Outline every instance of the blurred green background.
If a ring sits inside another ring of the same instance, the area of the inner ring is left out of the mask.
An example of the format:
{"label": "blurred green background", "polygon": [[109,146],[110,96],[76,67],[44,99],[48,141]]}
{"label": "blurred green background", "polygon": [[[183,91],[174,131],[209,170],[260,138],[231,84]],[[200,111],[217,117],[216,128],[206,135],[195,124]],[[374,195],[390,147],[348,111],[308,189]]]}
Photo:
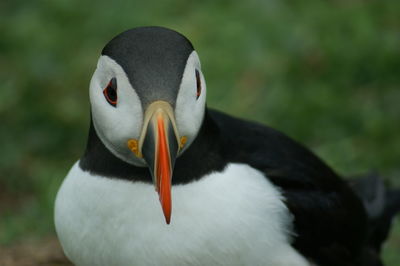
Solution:
{"label": "blurred green background", "polygon": [[[71,166],[82,154],[86,140],[89,122],[88,85],[102,47],[115,35],[131,27],[150,25],[166,26],[182,33],[192,41],[201,58],[208,89],[208,105],[234,115],[266,123],[307,145],[341,174],[348,176],[374,170],[378,171],[388,184],[400,186],[400,88],[400,1],[346,0],[315,1],[252,0],[246,1],[186,1],[180,0],[154,1],[94,1],[45,0],[41,1],[0,1],[0,119],[0,245],[6,246],[30,238],[40,238],[54,234],[52,216],[54,199],[58,188]],[[384,249],[384,258],[388,265],[400,265],[400,217],[397,217],[389,242]]]}

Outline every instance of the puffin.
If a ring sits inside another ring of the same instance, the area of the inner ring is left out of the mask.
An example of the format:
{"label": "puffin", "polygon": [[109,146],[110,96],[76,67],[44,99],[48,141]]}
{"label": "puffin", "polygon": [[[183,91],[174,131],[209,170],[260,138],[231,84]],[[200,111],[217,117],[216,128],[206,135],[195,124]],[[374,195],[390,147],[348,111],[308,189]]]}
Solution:
{"label": "puffin", "polygon": [[400,200],[398,190],[387,200],[389,194],[375,177],[360,178],[361,182],[350,183],[336,173],[311,151],[282,133],[267,126],[233,117],[206,107],[206,84],[198,54],[189,40],[178,32],[162,27],[150,26],[130,29],[116,36],[103,48],[89,86],[90,110],[90,126],[86,148],[82,156],[72,167],[63,182],[56,196],[54,217],[57,235],[67,257],[77,266],[191,265],[342,266],[382,265],[379,253],[394,214],[399,210]]}

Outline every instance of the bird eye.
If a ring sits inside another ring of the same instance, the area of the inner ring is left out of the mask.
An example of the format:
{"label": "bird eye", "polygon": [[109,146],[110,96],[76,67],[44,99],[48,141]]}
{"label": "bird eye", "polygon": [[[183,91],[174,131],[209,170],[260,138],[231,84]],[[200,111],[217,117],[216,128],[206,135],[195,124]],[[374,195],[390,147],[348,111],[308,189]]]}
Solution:
{"label": "bird eye", "polygon": [[117,101],[117,83],[116,78],[112,78],[105,89],[104,88],[103,93],[105,97],[109,104],[115,107],[116,107]]}
{"label": "bird eye", "polygon": [[198,97],[195,99],[198,99],[201,94],[202,86],[201,88],[201,83],[200,74],[198,70],[196,68],[195,72],[196,78],[197,92],[196,96]]}

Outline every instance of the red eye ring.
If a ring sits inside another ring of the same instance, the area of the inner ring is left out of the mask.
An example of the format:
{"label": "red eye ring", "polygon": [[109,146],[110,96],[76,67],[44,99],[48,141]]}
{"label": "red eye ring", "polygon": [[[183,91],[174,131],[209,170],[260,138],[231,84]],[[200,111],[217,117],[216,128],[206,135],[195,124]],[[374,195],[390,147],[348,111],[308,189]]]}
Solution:
{"label": "red eye ring", "polygon": [[200,97],[202,89],[200,75],[199,71],[196,68],[195,72],[196,78],[196,85],[197,89],[196,98],[197,96],[196,100],[197,99]]}
{"label": "red eye ring", "polygon": [[103,93],[108,103],[114,107],[116,107],[117,103],[117,98],[118,100],[117,93],[117,83],[116,78],[112,78],[106,87],[103,91]]}

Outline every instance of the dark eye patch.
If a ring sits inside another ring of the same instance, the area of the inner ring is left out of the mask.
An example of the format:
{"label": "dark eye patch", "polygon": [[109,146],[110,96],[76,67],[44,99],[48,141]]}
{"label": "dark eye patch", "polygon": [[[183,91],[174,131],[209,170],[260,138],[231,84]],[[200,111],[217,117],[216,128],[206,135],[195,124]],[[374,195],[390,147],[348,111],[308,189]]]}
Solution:
{"label": "dark eye patch", "polygon": [[199,71],[197,69],[195,70],[196,80],[197,93],[196,95],[197,99],[196,97],[197,100],[201,94],[202,88],[201,82],[200,75]]}
{"label": "dark eye patch", "polygon": [[116,107],[118,98],[117,95],[117,81],[115,77],[113,78],[112,78],[106,87],[103,91],[103,93],[108,103],[113,106]]}

